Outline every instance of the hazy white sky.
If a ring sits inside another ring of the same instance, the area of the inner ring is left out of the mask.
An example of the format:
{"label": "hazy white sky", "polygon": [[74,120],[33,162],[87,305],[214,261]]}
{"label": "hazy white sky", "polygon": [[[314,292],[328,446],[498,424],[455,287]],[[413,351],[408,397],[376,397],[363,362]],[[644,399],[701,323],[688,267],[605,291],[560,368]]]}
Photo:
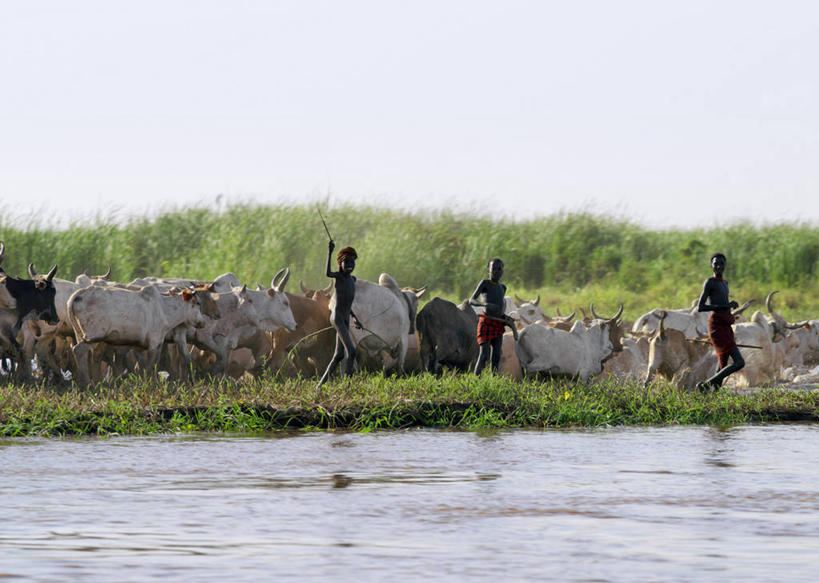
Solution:
{"label": "hazy white sky", "polygon": [[8,2],[0,3],[0,213],[22,217],[38,211],[75,217],[155,211],[163,204],[213,203],[219,193],[228,201],[329,201],[479,210],[522,218],[579,208],[607,210],[653,226],[708,226],[734,219],[814,221],[819,215],[819,3],[811,1],[494,1],[313,1],[60,1]]}

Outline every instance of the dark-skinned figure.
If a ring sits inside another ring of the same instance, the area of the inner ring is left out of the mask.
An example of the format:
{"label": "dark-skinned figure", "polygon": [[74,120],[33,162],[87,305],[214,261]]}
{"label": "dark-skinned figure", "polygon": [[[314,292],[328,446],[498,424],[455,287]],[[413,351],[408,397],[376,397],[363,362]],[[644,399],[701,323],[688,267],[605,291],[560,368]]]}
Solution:
{"label": "dark-skinned figure", "polygon": [[717,373],[707,380],[697,384],[698,391],[706,392],[718,389],[722,384],[726,377],[742,369],[745,363],[739,349],[736,344],[732,325],[736,321],[730,310],[740,307],[737,302],[730,300],[728,283],[722,278],[726,267],[726,256],[721,253],[715,253],[711,258],[711,266],[714,274],[704,282],[703,290],[698,303],[698,312],[711,312],[708,321],[708,331],[710,341],[717,355],[719,364]]}
{"label": "dark-skinned figure", "polygon": [[479,353],[474,373],[480,375],[489,360],[492,372],[497,373],[498,367],[500,363],[503,337],[505,326],[511,326],[514,332],[514,323],[511,318],[504,314],[504,304],[507,287],[500,283],[504,268],[503,260],[494,257],[487,265],[489,278],[481,281],[469,300],[469,304],[473,306],[483,306],[485,310],[479,317],[477,328],[477,342],[479,346]]}
{"label": "dark-skinned figure", "polygon": [[334,279],[335,301],[335,306],[330,315],[331,323],[337,332],[335,350],[334,354],[317,386],[324,384],[342,361],[346,359],[343,369],[343,374],[347,376],[353,373],[356,356],[356,346],[350,333],[350,318],[352,317],[357,328],[361,329],[362,325],[352,309],[356,288],[356,278],[352,275],[357,257],[357,253],[353,247],[342,248],[337,255],[338,271],[331,271],[332,257],[335,246],[334,241],[330,239],[328,247],[328,255],[326,267],[326,276]]}

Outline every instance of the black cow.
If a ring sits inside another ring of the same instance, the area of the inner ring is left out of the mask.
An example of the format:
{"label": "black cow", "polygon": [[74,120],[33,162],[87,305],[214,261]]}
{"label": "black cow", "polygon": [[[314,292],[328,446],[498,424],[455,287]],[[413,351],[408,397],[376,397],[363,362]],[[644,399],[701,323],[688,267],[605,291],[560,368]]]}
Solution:
{"label": "black cow", "polygon": [[423,368],[434,374],[439,373],[439,367],[448,366],[463,372],[471,370],[477,358],[478,350],[476,333],[478,317],[469,305],[464,304],[458,306],[451,302],[435,297],[418,312],[416,319],[416,326],[418,333],[421,364]]}
{"label": "black cow", "polygon": [[[22,360],[22,351],[16,339],[23,323],[27,319],[39,319],[53,325],[59,323],[55,302],[56,290],[52,280],[57,270],[56,264],[46,276],[38,276],[33,279],[20,279],[10,276],[0,267],[0,283],[5,289],[3,296],[11,302],[9,306],[0,306],[0,337],[9,343],[18,361]],[[0,262],[4,259],[5,245],[0,241]]]}

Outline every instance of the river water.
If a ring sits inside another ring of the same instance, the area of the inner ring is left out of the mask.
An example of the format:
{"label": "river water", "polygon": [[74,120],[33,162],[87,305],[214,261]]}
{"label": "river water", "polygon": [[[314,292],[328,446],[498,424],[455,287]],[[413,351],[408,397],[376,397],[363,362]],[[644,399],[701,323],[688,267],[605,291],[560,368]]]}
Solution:
{"label": "river water", "polygon": [[404,581],[426,579],[603,581],[818,580],[819,568],[819,424],[732,427],[621,428],[586,430],[504,431],[481,433],[423,430],[369,433],[320,433],[249,436],[202,435],[95,439],[0,439],[0,580],[73,581],[257,581],[261,580]]}

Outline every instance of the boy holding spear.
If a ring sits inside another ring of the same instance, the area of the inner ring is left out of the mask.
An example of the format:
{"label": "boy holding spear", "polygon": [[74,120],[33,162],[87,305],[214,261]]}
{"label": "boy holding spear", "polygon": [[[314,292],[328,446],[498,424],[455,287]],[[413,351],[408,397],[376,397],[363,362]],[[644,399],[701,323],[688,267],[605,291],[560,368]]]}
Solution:
{"label": "boy holding spear", "polygon": [[[703,382],[697,383],[697,389],[702,392],[710,391],[721,387],[725,378],[743,368],[745,364],[744,360],[735,341],[732,325],[736,321],[730,310],[740,307],[737,302],[729,300],[729,290],[727,282],[722,278],[726,265],[726,256],[721,253],[715,253],[711,258],[711,264],[714,275],[705,281],[698,305],[698,312],[712,312],[708,321],[709,338],[718,357],[719,363],[718,371],[715,375]],[[728,364],[729,356],[732,362]]]}

